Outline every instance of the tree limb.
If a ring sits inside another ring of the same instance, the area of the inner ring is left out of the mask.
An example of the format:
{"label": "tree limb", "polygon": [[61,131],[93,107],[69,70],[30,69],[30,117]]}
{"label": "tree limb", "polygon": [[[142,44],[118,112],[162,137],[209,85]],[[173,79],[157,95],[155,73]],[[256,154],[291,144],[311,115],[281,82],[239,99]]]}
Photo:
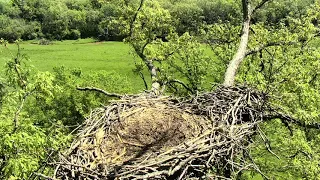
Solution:
{"label": "tree limb", "polygon": [[259,52],[269,47],[277,46],[288,45],[293,45],[297,43],[297,42],[292,41],[290,42],[270,42],[266,44],[260,45],[260,46],[253,49],[247,51],[245,55],[246,56],[254,54]]}
{"label": "tree limb", "polygon": [[177,83],[181,85],[187,90],[192,93],[194,93],[194,91],[190,88],[183,82],[179,80],[175,79],[171,80],[170,80],[166,83],[170,83],[168,84],[173,83]]}
{"label": "tree limb", "polygon": [[144,83],[145,89],[148,90],[148,85],[145,78],[143,73],[140,71],[139,70],[139,75],[142,79]]}
{"label": "tree limb", "polygon": [[249,4],[248,0],[242,0],[243,14],[243,22],[242,33],[240,43],[237,51],[233,58],[229,64],[227,70],[225,74],[224,82],[224,86],[233,86],[234,84],[236,74],[239,67],[246,55],[246,51],[248,44],[249,39],[250,23],[251,19],[250,6],[250,2]]}
{"label": "tree limb", "polygon": [[320,130],[320,123],[315,122],[311,123],[309,123],[303,122],[293,118],[294,117],[290,117],[290,116],[279,113],[274,114],[265,116],[264,117],[265,120],[280,119],[287,122],[287,123],[291,123],[296,125],[300,127],[311,129],[316,129]]}
{"label": "tree limb", "polygon": [[122,98],[124,96],[119,94],[114,93],[110,93],[102,89],[101,89],[94,87],[77,87],[76,89],[80,91],[93,91],[98,92],[110,97]]}
{"label": "tree limb", "polygon": [[267,2],[272,1],[273,0],[263,0],[252,10],[252,14],[253,14],[259,9],[263,7]]}
{"label": "tree limb", "polygon": [[130,32],[129,36],[132,36],[133,32],[134,24],[137,18],[138,14],[140,11],[143,5],[145,0],[141,0],[140,3],[140,4],[137,10],[134,15],[134,16],[130,25]]}
{"label": "tree limb", "polygon": [[33,93],[35,89],[29,92],[26,92],[23,96],[21,100],[20,104],[15,113],[13,121],[14,125],[14,130],[13,128],[12,134],[15,133],[18,128],[18,123],[20,114],[24,106],[26,100],[28,96],[32,94]]}

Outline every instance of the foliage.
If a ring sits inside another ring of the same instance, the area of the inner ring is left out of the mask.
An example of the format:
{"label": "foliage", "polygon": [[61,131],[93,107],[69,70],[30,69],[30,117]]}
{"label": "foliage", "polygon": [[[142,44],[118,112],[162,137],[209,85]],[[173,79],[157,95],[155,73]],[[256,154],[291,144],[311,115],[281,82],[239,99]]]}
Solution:
{"label": "foliage", "polygon": [[239,42],[238,34],[239,34],[241,27],[237,25],[233,25],[230,23],[218,23],[211,25],[207,25],[204,30],[205,32],[201,37],[202,41],[206,43],[206,44],[213,54],[212,56],[216,59],[213,60],[214,66],[213,64],[212,74],[214,74],[214,82],[221,83],[222,83],[224,74],[226,70],[228,65],[232,58]]}
{"label": "foliage", "polygon": [[51,82],[52,78],[46,73],[33,74],[28,66],[25,66],[26,56],[22,54],[20,49],[18,49],[18,53],[7,63],[6,70],[7,75],[3,79],[5,85],[6,93],[3,99],[1,110],[1,128],[0,132],[1,140],[0,147],[1,145],[1,153],[2,160],[0,164],[0,176],[4,179],[15,179],[22,178],[26,179],[31,176],[31,172],[38,171],[42,162],[44,163],[47,154],[60,149],[66,143],[70,140],[70,136],[65,135],[66,128],[62,126],[59,126],[59,120],[55,123],[47,123],[46,126],[40,126],[35,122],[40,120],[34,118],[28,111],[24,111],[24,107],[30,103],[34,106],[32,102],[35,94],[43,96],[50,96],[50,91],[53,87]]}
{"label": "foliage", "polygon": [[241,14],[241,7],[239,2],[235,0],[220,0],[212,1],[202,0],[198,0],[197,2],[199,7],[203,10],[203,14],[204,20],[207,24],[214,24],[219,22],[223,22],[227,23],[229,22],[233,22],[233,24],[239,24],[242,15]]}
{"label": "foliage", "polygon": [[4,28],[1,28],[0,31],[0,37],[1,37],[10,41],[11,42],[15,41],[14,40],[23,38],[24,39],[33,39],[37,37],[37,32],[39,29],[39,24],[36,22],[27,22],[22,19],[12,19],[9,17],[5,15],[0,15],[0,26]]}
{"label": "foliage", "polygon": [[[157,83],[163,88],[168,84],[170,91],[180,94],[193,93],[204,90],[204,85],[205,79],[208,79],[211,74],[209,69],[211,68],[209,58],[204,55],[204,50],[199,49],[200,44],[196,38],[189,35],[189,33],[185,33],[180,36],[175,31],[173,24],[175,23],[174,19],[167,10],[163,9],[159,4],[151,1],[147,1],[143,4],[133,3],[129,5],[124,4],[120,4],[119,14],[121,14],[120,18],[112,20],[112,27],[116,29],[123,34],[128,36],[125,40],[125,42],[129,43],[137,56],[143,61],[139,62],[136,62],[136,68],[135,72],[140,72],[140,76],[145,79],[141,72],[148,70],[152,80],[150,88],[154,88],[154,84]],[[146,87],[148,86],[145,81]]]}
{"label": "foliage", "polygon": [[302,15],[306,13],[306,11],[311,5],[315,3],[315,1],[313,0],[306,0],[302,1],[298,0],[284,0],[282,1],[272,1],[268,3],[265,7],[258,12],[257,13],[254,18],[254,22],[263,22],[267,24],[277,24],[288,17],[288,16],[296,18],[301,18]]}
{"label": "foliage", "polygon": [[[273,29],[269,27],[265,28],[264,26],[258,24],[252,27],[255,34],[251,36],[251,47],[269,44],[276,42],[282,42],[276,46],[265,47],[251,56],[243,67],[239,76],[239,80],[255,86],[275,96],[270,101],[285,112],[292,115],[304,123],[307,124],[320,122],[320,107],[319,98],[320,80],[317,75],[320,69],[319,57],[320,59],[319,49],[313,44],[320,41],[318,35],[319,29],[313,24],[314,19],[319,18],[319,6],[315,5],[299,18],[293,17],[288,17],[284,21],[290,25],[281,24],[281,28]],[[294,125],[289,125],[279,121],[264,124],[263,127],[267,136],[270,137],[271,146],[280,159],[273,157],[262,148],[262,144],[256,146],[254,151],[255,157],[261,168],[267,175],[273,178],[282,179],[302,178],[307,179],[318,179],[320,170],[318,165],[319,159],[318,153],[319,145],[319,130],[313,130],[305,127],[301,127]],[[262,139],[257,139],[257,143],[261,143]],[[266,158],[271,160],[266,162]]]}
{"label": "foliage", "polygon": [[176,35],[175,37],[172,37],[168,43],[162,43],[159,49],[160,52],[158,56],[160,57],[164,56],[161,54],[170,54],[162,65],[161,70],[161,77],[165,83],[168,87],[168,91],[177,94],[183,95],[184,94],[194,94],[211,88],[208,82],[212,81],[214,74],[211,72],[213,68],[213,60],[209,56],[204,53],[204,48],[198,48],[203,46],[198,42],[196,38],[191,36],[187,33],[186,33],[181,36]]}
{"label": "foliage", "polygon": [[44,38],[43,38],[39,40],[38,44],[41,45],[50,45],[51,44],[50,40],[48,40]]}
{"label": "foliage", "polygon": [[80,124],[91,109],[106,103],[107,98],[99,94],[85,92],[81,93],[77,92],[76,87],[90,85],[113,90],[116,92],[128,92],[132,91],[126,80],[113,72],[101,72],[93,73],[89,76],[82,76],[80,69],[68,70],[62,67],[55,69],[53,73],[45,72],[38,72],[27,65],[27,56],[21,52],[20,46],[17,41],[18,49],[17,54],[14,54],[11,60],[7,62],[6,70],[6,74],[2,79],[4,86],[2,95],[1,118],[2,118],[0,131],[1,141],[0,145],[1,149],[0,154],[2,160],[0,163],[0,175],[1,179],[28,179],[34,176],[33,172],[42,172],[49,175],[51,171],[50,167],[43,169],[42,167],[47,163],[49,154],[54,159],[55,153],[64,148],[68,143],[72,136],[69,134],[75,126]]}
{"label": "foliage", "polygon": [[[109,28],[111,22],[114,17],[119,18],[123,13],[129,16],[137,9],[128,10],[119,14],[117,10],[122,4],[128,6],[134,7],[140,2],[137,0],[120,1],[108,0],[14,0],[10,1],[0,1],[0,23],[1,27],[7,27],[0,31],[0,37],[13,41],[20,38],[26,40],[39,38],[56,39],[54,40],[73,39],[93,37],[102,40],[122,40],[125,36],[119,36],[120,31],[114,31]],[[241,17],[241,8],[237,0],[219,0],[215,1],[199,0],[182,0],[178,1],[166,0],[162,0],[158,3],[163,8],[168,11],[176,23],[172,24],[180,35],[188,31],[192,35],[198,35],[203,24],[230,23],[234,25],[239,24]],[[315,2],[313,0],[287,0],[283,1],[275,1],[268,3],[266,7],[255,15],[254,19],[254,23],[262,22],[273,25],[282,20],[289,14],[298,17],[304,13],[307,6]]]}
{"label": "foliage", "polygon": [[173,19],[175,19],[177,22],[175,26],[178,33],[181,34],[188,32],[191,34],[198,34],[199,31],[203,23],[205,17],[203,15],[203,9],[199,7],[196,3],[197,2],[184,3],[180,2],[182,3],[177,3],[170,9],[169,9]]}

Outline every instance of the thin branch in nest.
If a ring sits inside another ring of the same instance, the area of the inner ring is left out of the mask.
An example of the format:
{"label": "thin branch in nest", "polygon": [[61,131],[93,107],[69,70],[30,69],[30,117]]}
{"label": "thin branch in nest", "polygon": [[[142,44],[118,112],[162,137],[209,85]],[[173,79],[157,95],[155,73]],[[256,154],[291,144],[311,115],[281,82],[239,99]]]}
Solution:
{"label": "thin branch in nest", "polygon": [[77,87],[76,89],[80,91],[92,91],[101,93],[109,97],[112,97],[121,98],[125,95],[122,95],[114,93],[110,93],[102,89],[94,87]]}

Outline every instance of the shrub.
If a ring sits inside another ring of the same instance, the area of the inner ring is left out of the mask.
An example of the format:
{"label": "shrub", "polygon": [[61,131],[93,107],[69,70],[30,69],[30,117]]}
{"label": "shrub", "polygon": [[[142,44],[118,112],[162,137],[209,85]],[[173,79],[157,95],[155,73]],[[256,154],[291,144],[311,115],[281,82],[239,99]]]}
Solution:
{"label": "shrub", "polygon": [[47,39],[43,38],[39,40],[38,44],[41,45],[50,45],[51,43],[51,41]]}

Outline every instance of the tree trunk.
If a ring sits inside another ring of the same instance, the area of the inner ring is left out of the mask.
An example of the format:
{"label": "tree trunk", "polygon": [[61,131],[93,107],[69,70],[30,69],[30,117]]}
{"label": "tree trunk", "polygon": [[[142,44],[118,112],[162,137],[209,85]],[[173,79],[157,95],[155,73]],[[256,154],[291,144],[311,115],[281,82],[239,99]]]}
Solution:
{"label": "tree trunk", "polygon": [[249,38],[250,25],[251,17],[250,6],[248,0],[242,0],[243,12],[243,25],[242,30],[241,39],[237,52],[234,56],[232,60],[230,62],[227,68],[227,70],[225,74],[224,82],[224,86],[233,86],[234,84],[236,74],[239,67],[241,63],[245,57]]}
{"label": "tree trunk", "polygon": [[151,82],[152,82],[151,86],[151,90],[154,94],[159,95],[160,93],[160,83],[158,81],[157,73],[157,69],[154,65],[152,61],[153,60],[148,60],[146,63],[150,73],[151,77]]}

